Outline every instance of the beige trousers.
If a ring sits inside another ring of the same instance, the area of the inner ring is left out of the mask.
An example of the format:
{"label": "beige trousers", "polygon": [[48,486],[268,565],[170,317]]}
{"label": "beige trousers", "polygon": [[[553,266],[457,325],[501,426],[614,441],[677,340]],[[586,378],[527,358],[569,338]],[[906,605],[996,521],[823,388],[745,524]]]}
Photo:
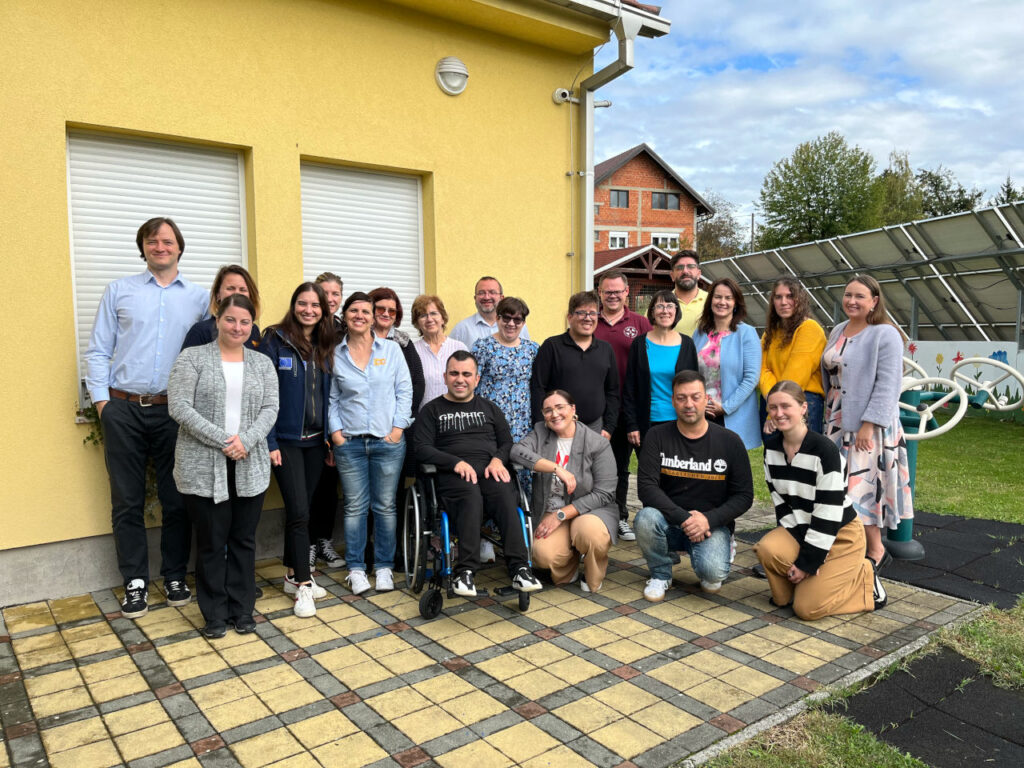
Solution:
{"label": "beige trousers", "polygon": [[789,532],[781,526],[769,532],[754,546],[755,554],[765,569],[774,602],[781,607],[792,602],[794,611],[800,619],[813,620],[828,616],[874,610],[873,569],[866,557],[864,527],[857,518],[841,528],[826,559],[816,575],[810,575],[796,585],[792,584],[786,575],[799,553],[799,544]]}
{"label": "beige trousers", "polygon": [[577,569],[580,555],[586,555],[584,562],[584,577],[591,590],[596,592],[603,582],[607,569],[611,537],[603,521],[593,514],[582,514],[559,526],[545,539],[534,538],[532,551],[534,566],[550,569],[553,581],[557,585],[569,583]]}

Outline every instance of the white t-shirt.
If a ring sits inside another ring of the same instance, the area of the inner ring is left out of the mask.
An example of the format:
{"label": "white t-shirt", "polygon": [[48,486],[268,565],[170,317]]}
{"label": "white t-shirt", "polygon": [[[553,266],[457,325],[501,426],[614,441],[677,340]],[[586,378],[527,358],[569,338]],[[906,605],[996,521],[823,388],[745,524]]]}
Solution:
{"label": "white t-shirt", "polygon": [[244,362],[230,362],[222,361],[222,367],[226,385],[225,416],[225,429],[230,436],[238,435],[240,425],[244,368]]}
{"label": "white t-shirt", "polygon": [[[568,502],[565,486],[556,474],[552,481],[551,493],[548,500],[547,508],[553,510],[563,507]],[[558,438],[557,443],[557,450],[555,460],[556,465],[563,468],[567,468],[569,460],[573,438]]]}

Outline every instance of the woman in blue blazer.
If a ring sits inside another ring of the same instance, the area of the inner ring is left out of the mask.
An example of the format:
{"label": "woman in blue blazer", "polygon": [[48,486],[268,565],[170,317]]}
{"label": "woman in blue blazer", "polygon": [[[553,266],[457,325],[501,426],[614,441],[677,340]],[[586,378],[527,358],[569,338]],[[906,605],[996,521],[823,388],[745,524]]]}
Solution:
{"label": "woman in blue blazer", "polygon": [[738,285],[730,278],[722,278],[712,284],[693,338],[696,347],[699,368],[706,381],[708,397],[707,418],[737,433],[748,450],[761,445],[756,391],[761,367],[761,349],[756,329],[742,322],[746,316],[745,301]]}

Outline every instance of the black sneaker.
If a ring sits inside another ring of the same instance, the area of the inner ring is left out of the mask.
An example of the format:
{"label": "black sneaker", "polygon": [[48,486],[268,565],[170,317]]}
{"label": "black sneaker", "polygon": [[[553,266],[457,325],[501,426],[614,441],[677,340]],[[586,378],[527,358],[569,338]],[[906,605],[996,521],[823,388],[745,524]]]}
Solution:
{"label": "black sneaker", "polygon": [[477,592],[474,581],[474,575],[470,570],[465,570],[457,574],[453,582],[453,592],[457,595],[464,597],[477,597]]}
{"label": "black sneaker", "polygon": [[134,579],[125,589],[125,595],[121,605],[122,618],[135,619],[145,616],[148,612],[148,592],[144,582],[140,579]]}
{"label": "black sneaker", "polygon": [[259,599],[263,597],[263,592],[262,588],[258,585],[256,585],[254,591],[255,595],[255,599]]}
{"label": "black sneaker", "polygon": [[872,558],[867,557],[872,566],[873,572],[873,588],[874,610],[876,611],[885,607],[888,600],[886,591],[878,575],[878,571],[880,566],[876,564]]}
{"label": "black sneaker", "polygon": [[192,595],[187,583],[183,580],[167,580],[164,585],[164,589],[167,599],[167,605],[174,607],[181,607],[187,605],[191,600]]}
{"label": "black sneaker", "polygon": [[513,574],[512,583],[513,588],[521,592],[530,592],[542,589],[542,585],[527,566],[522,566]]}
{"label": "black sneaker", "polygon": [[202,636],[208,639],[217,639],[222,638],[226,635],[227,627],[224,622],[217,621],[215,622],[207,622],[199,631]]}
{"label": "black sneaker", "polygon": [[242,616],[228,621],[233,627],[236,633],[241,634],[247,634],[255,632],[256,628],[256,623],[250,614],[250,616]]}

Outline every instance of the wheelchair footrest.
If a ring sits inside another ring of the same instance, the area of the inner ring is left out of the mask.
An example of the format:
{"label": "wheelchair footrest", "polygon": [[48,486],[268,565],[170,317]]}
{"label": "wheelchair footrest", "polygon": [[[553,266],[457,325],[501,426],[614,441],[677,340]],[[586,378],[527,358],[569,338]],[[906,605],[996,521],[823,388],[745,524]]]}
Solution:
{"label": "wheelchair footrest", "polygon": [[509,598],[518,595],[518,590],[511,586],[503,586],[495,589],[495,596],[502,598]]}

